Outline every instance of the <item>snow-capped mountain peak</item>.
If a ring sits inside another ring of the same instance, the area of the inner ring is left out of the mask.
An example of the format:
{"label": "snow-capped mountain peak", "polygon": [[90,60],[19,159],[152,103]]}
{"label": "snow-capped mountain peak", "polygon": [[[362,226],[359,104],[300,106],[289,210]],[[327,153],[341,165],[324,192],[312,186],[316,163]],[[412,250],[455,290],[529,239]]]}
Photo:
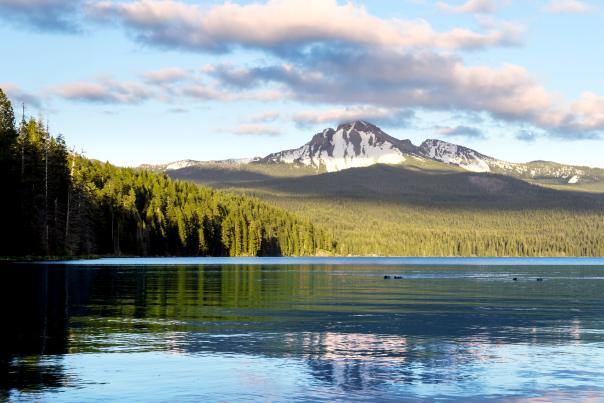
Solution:
{"label": "snow-capped mountain peak", "polygon": [[412,165],[428,163],[430,167],[430,161],[456,166],[471,172],[488,172],[507,175],[529,180],[556,180],[560,183],[573,184],[604,180],[604,170],[572,166],[543,161],[534,161],[526,163],[514,163],[496,159],[459,145],[436,139],[425,140],[419,147],[412,144],[410,140],[399,140],[386,133],[378,127],[365,121],[359,120],[342,124],[334,128],[327,128],[313,136],[309,142],[298,148],[274,153],[263,158],[222,160],[218,161],[205,161],[183,160],[161,165],[146,165],[142,168],[165,171],[179,170],[185,168],[227,166],[253,164],[289,164],[306,166],[331,172],[358,167],[365,167],[380,163],[385,164],[397,164],[410,162]]}
{"label": "snow-capped mountain peak", "polygon": [[271,154],[262,161],[270,163],[297,163],[318,168],[324,167],[328,172],[332,172],[355,167],[365,167],[378,163],[395,164],[403,162],[406,158],[405,154],[416,149],[409,141],[402,141],[390,136],[377,127],[364,121],[357,121],[340,125],[336,129],[328,128],[313,136],[310,141],[300,148]]}

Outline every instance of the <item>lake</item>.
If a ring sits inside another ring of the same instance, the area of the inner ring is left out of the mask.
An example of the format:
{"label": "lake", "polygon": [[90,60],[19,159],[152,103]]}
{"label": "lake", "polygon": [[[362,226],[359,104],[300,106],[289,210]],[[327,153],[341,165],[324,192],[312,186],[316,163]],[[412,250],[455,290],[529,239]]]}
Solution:
{"label": "lake", "polygon": [[0,400],[85,401],[426,401],[527,401],[604,401],[604,259],[522,259],[276,258],[206,259],[185,258],[179,259],[108,259],[37,264],[1,264],[0,296],[4,313],[0,354]]}

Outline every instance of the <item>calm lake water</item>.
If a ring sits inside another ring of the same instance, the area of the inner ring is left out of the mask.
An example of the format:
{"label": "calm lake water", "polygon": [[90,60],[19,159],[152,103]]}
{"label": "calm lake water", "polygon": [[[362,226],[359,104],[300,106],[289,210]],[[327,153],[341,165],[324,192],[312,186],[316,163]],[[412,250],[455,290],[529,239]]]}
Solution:
{"label": "calm lake water", "polygon": [[[84,401],[315,401],[320,400],[363,401],[490,400],[517,401],[604,401],[604,259],[364,259],[111,259],[45,264],[6,264],[0,266],[0,297],[4,314],[0,352],[0,400]],[[398,276],[402,279],[384,279],[384,275]]]}

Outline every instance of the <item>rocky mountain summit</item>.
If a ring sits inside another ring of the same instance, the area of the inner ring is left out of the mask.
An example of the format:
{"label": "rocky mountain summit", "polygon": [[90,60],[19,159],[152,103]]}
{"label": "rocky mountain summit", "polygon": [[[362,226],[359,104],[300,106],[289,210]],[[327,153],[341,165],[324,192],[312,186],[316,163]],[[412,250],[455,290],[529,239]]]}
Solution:
{"label": "rocky mountain summit", "polygon": [[313,136],[309,142],[299,148],[271,154],[258,162],[265,163],[291,163],[322,168],[330,172],[356,167],[364,167],[379,163],[390,164],[397,164],[405,161],[408,155],[415,153],[417,149],[409,140],[399,140],[385,133],[378,127],[363,121],[354,122],[340,125],[336,129],[328,128]]}

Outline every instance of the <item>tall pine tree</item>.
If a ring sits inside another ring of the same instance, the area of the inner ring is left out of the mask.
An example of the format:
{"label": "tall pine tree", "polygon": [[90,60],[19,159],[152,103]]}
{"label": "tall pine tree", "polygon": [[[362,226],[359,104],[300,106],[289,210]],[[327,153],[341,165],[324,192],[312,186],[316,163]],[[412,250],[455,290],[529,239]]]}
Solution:
{"label": "tall pine tree", "polygon": [[0,199],[0,215],[3,228],[0,237],[0,255],[6,255],[11,254],[15,247],[15,235],[13,231],[18,223],[18,217],[14,214],[18,207],[17,188],[17,180],[15,176],[15,164],[17,140],[17,131],[15,127],[15,121],[14,112],[10,101],[1,88],[0,91],[0,184],[3,190],[3,195]]}

